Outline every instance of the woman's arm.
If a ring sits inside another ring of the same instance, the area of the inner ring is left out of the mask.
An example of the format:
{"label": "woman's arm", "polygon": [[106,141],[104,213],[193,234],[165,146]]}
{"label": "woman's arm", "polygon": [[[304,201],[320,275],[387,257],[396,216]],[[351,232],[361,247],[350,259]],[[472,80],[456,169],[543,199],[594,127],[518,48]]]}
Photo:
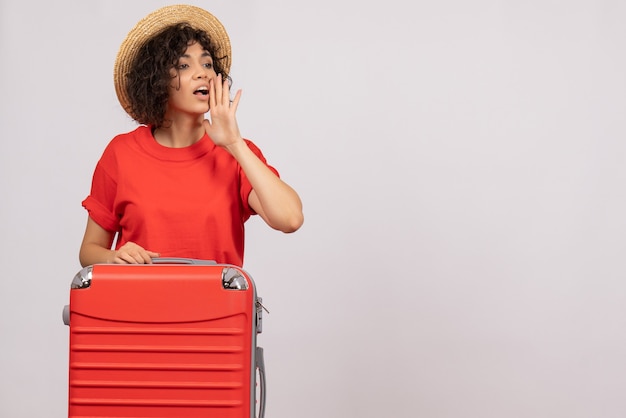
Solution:
{"label": "woman's arm", "polygon": [[159,257],[158,253],[146,250],[140,246],[132,242],[127,242],[116,251],[111,249],[115,234],[106,230],[89,217],[87,223],[86,229],[79,253],[80,264],[84,267],[89,265],[101,263],[134,264],[138,264],[151,263],[152,257]]}
{"label": "woman's arm", "polygon": [[242,168],[253,188],[247,200],[251,208],[262,217],[269,226],[286,233],[294,232],[300,228],[304,220],[301,201],[296,191],[283,181],[262,162],[242,140],[235,143],[227,148]]}
{"label": "woman's arm", "polygon": [[209,102],[211,121],[204,120],[205,130],[215,144],[227,150],[237,161],[242,168],[253,188],[248,199],[249,204],[265,221],[272,228],[285,232],[293,232],[300,228],[304,220],[301,201],[298,195],[294,190],[271,171],[249,148],[240,134],[235,115],[242,91],[238,90],[231,103],[229,88],[227,79],[223,81],[220,74],[216,79],[210,80],[209,97]]}

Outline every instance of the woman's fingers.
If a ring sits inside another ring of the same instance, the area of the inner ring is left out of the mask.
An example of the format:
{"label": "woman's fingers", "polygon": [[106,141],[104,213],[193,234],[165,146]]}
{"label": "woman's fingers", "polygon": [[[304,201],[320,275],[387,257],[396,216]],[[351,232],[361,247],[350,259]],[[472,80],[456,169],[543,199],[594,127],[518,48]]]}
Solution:
{"label": "woman's fingers", "polygon": [[230,106],[233,110],[233,112],[236,112],[240,99],[242,92],[242,90],[240,89],[236,92],[235,96],[230,104]]}
{"label": "woman's fingers", "polygon": [[209,105],[210,109],[215,109],[215,105],[224,105],[225,101],[225,96],[228,101],[228,93],[229,95],[227,80],[222,81],[222,75],[220,74],[215,78],[210,80],[209,92],[210,94],[209,101]]}
{"label": "woman's fingers", "polygon": [[114,263],[121,264],[148,264],[152,263],[152,257],[159,257],[159,253],[154,252],[145,250],[144,248],[132,242],[128,242],[121,247],[116,252],[114,259]]}
{"label": "woman's fingers", "polygon": [[[215,105],[221,105],[228,109],[231,105],[230,94],[230,88],[229,84],[228,79],[223,78],[221,74],[218,74],[216,77],[210,80],[209,93],[209,103],[210,109],[215,109]],[[233,99],[232,103],[235,104],[235,99]]]}

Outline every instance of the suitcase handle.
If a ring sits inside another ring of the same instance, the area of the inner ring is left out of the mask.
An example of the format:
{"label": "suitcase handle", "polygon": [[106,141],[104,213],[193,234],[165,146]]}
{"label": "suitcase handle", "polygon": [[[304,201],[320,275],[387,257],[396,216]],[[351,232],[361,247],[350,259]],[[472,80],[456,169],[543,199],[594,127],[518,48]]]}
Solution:
{"label": "suitcase handle", "polygon": [[213,260],[205,260],[189,258],[167,257],[158,257],[152,259],[152,264],[179,264],[202,265],[214,265],[218,263]]}
{"label": "suitcase handle", "polygon": [[258,418],[265,418],[266,394],[266,381],[265,370],[264,353],[262,347],[256,347],[256,366],[258,370],[259,374],[260,399],[259,400],[259,413]]}

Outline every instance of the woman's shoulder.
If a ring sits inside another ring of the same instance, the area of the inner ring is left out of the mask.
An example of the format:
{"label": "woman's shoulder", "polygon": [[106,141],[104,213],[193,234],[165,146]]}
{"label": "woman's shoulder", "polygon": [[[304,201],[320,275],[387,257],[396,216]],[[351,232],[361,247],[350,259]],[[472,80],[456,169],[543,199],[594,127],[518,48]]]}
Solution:
{"label": "woman's shoulder", "polygon": [[120,146],[125,144],[126,146],[130,142],[135,141],[139,141],[151,136],[151,129],[149,126],[141,125],[130,131],[118,134],[111,140],[109,145]]}
{"label": "woman's shoulder", "polygon": [[263,153],[259,147],[252,141],[244,137],[244,141],[247,145],[252,151],[258,157],[264,162],[266,161],[265,157]]}
{"label": "woman's shoulder", "polygon": [[112,159],[117,160],[125,158],[132,158],[130,155],[136,153],[139,143],[151,134],[150,127],[142,125],[128,132],[118,134],[112,138],[105,148],[102,154],[101,160],[108,160]]}
{"label": "woman's shoulder", "polygon": [[112,153],[124,152],[130,148],[136,148],[137,144],[144,140],[151,135],[150,127],[142,125],[131,131],[118,134],[113,137],[107,145],[103,154]]}

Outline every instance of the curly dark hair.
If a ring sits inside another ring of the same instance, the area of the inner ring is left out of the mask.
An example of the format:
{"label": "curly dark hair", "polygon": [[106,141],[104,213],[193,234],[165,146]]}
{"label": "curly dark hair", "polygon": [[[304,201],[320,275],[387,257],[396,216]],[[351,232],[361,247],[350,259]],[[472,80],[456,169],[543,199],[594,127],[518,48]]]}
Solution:
{"label": "curly dark hair", "polygon": [[163,125],[167,101],[169,96],[168,87],[172,78],[171,70],[177,66],[179,60],[189,45],[198,42],[203,48],[209,52],[213,60],[213,65],[216,73],[231,81],[223,66],[223,61],[228,57],[218,55],[219,51],[204,31],[195,29],[186,23],[180,23],[166,28],[153,37],[141,47],[132,63],[129,71],[126,75],[126,92],[129,98],[130,112],[138,123],[159,127]]}

